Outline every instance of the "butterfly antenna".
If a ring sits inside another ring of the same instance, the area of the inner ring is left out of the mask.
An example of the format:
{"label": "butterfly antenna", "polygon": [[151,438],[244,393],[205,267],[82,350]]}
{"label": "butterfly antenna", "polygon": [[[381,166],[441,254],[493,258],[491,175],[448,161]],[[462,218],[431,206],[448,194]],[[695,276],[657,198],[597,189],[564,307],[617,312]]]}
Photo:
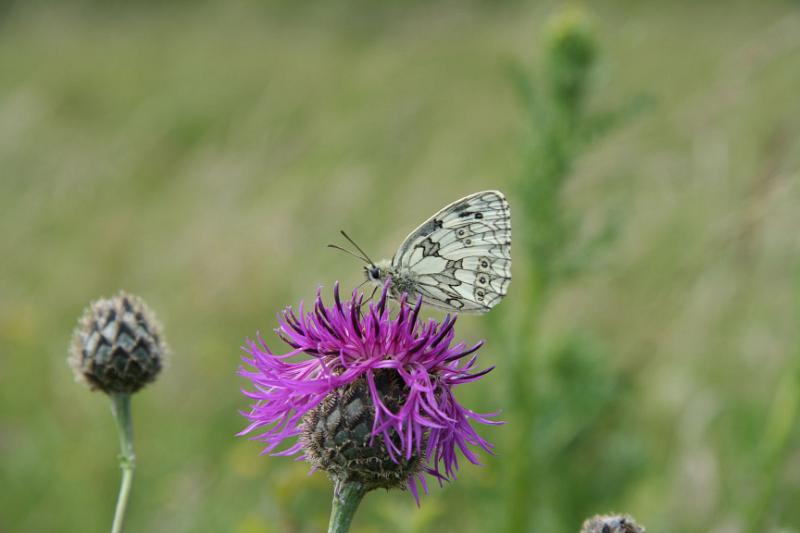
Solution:
{"label": "butterfly antenna", "polygon": [[358,255],[349,250],[345,249],[344,248],[334,244],[328,244],[327,247],[335,249],[341,251],[363,262],[372,263],[366,258]]}
{"label": "butterfly antenna", "polygon": [[345,231],[341,230],[340,229],[340,233],[359,251],[370,264],[374,266],[375,263],[371,260],[367,254],[349,237]]}

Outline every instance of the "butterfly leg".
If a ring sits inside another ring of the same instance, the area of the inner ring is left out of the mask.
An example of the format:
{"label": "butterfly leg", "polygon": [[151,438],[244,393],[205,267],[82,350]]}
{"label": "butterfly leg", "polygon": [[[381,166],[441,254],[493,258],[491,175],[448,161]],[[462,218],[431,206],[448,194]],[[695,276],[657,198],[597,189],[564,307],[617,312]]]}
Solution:
{"label": "butterfly leg", "polygon": [[363,301],[362,302],[359,307],[360,312],[363,307],[363,306],[372,301],[379,287],[375,286],[372,292],[369,297]]}

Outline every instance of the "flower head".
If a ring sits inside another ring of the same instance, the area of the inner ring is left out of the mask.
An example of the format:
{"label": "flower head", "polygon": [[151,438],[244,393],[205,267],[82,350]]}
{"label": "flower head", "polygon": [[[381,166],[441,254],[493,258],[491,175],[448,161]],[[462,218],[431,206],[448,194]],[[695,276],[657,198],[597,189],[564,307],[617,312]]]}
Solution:
{"label": "flower head", "polygon": [[121,291],[111,298],[103,298],[91,303],[84,312],[74,332],[68,361],[77,379],[85,382],[92,390],[99,389],[108,394],[117,393],[133,393],[156,379],[162,368],[164,358],[167,352],[160,326],[153,313],[141,298]]}
{"label": "flower head", "polygon": [[630,515],[615,515],[597,515],[585,521],[582,526],[581,533],[645,533],[645,529],[637,524]]}
{"label": "flower head", "polygon": [[[479,436],[471,423],[498,424],[490,415],[476,413],[459,404],[452,393],[455,386],[480,379],[494,367],[474,372],[480,342],[472,346],[454,342],[456,317],[446,316],[442,322],[418,320],[422,301],[411,307],[403,295],[393,317],[387,305],[387,282],[377,303],[370,303],[362,314],[363,294],[354,290],[350,301],[341,301],[337,283],[334,287],[334,306],[325,306],[319,290],[312,311],[286,309],[279,318],[278,336],[292,349],[285,354],[273,354],[261,338],[247,341],[241,375],[251,380],[254,390],[242,392],[255,401],[244,415],[252,422],[241,432],[267,444],[264,452],[276,455],[301,455],[317,468],[327,471],[334,479],[359,481],[368,488],[406,486],[418,497],[416,479],[425,487],[424,471],[441,481],[454,477],[458,466],[457,450],[472,463],[480,464],[471,446],[491,453],[493,446]],[[305,353],[309,358],[292,359]],[[277,451],[288,440],[288,447]]]}

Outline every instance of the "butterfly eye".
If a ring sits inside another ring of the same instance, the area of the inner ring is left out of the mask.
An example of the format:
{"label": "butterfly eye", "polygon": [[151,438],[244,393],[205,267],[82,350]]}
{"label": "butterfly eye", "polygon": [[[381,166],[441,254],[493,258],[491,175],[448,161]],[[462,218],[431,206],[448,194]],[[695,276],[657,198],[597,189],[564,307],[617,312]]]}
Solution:
{"label": "butterfly eye", "polygon": [[483,218],[483,214],[479,212],[480,213],[476,213],[475,216],[476,219],[481,219]]}
{"label": "butterfly eye", "polygon": [[377,267],[373,267],[365,266],[365,270],[368,278],[370,280],[378,280],[380,276],[380,272],[378,268]]}

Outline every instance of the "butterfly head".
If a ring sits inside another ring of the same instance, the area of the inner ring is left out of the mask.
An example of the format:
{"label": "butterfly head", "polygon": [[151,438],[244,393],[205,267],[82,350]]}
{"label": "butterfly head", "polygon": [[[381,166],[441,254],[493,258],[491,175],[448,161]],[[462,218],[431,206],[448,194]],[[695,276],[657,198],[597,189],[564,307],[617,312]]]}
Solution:
{"label": "butterfly head", "polygon": [[369,264],[371,265],[365,265],[364,268],[366,279],[369,281],[380,281],[381,277],[381,269],[375,265]]}
{"label": "butterfly head", "polygon": [[382,284],[391,274],[391,267],[389,262],[384,260],[376,263],[370,263],[364,266],[364,272],[367,281]]}

